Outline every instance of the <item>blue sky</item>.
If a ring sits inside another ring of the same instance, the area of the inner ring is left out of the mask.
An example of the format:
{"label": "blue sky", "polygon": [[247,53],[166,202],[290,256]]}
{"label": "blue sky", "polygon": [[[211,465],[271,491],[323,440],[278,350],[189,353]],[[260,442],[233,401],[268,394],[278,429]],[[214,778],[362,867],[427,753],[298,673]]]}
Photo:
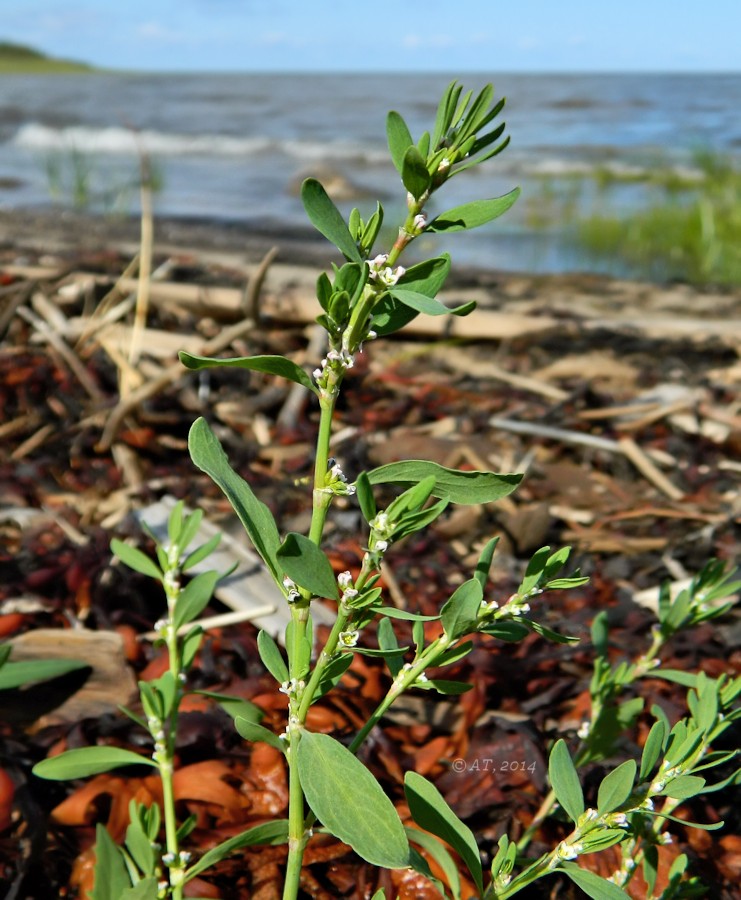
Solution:
{"label": "blue sky", "polygon": [[342,70],[483,71],[740,71],[741,0],[465,0],[372,0],[363,3],[338,0],[0,0],[0,38],[31,44],[49,53],[109,67],[154,70]]}

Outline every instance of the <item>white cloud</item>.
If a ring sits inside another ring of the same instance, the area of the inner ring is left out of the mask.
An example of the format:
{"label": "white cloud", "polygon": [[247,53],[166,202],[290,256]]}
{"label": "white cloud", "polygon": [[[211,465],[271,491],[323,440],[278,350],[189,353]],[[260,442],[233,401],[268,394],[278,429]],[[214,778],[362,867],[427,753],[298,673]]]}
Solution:
{"label": "white cloud", "polygon": [[176,44],[188,43],[189,38],[185,35],[154,21],[150,21],[140,24],[136,29],[137,35],[142,39],[154,41],[159,43]]}

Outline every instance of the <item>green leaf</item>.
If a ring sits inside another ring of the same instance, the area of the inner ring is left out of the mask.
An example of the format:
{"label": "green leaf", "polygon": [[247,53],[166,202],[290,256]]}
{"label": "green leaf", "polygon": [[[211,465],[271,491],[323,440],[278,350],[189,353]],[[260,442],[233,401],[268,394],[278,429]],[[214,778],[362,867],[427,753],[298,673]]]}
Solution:
{"label": "green leaf", "polygon": [[156,768],[156,764],[151,759],[128,750],[114,747],[87,747],[70,750],[37,763],[32,770],[35,775],[50,780],[68,780],[103,773],[119,767],[131,765],[148,765]]}
{"label": "green leaf", "polygon": [[460,504],[478,504],[500,499],[512,493],[523,478],[520,474],[500,474],[485,472],[456,470],[443,467],[433,462],[422,460],[406,460],[381,466],[368,473],[370,484],[391,483],[406,486],[416,484],[431,475],[435,477],[435,486],[432,493],[436,497]]}
{"label": "green leaf", "polygon": [[431,137],[431,146],[433,150],[437,150],[441,142],[445,137],[448,130],[451,124],[462,88],[454,79],[447,87],[439,103],[433,130]]}
{"label": "green leaf", "polygon": [[458,643],[447,650],[439,656],[435,657],[432,664],[436,667],[444,667],[453,664],[466,657],[473,649],[473,641],[466,641]]}
{"label": "green leaf", "polygon": [[563,862],[560,867],[571,880],[593,900],[630,900],[629,895],[622,888],[590,871],[582,868],[575,863]]}
{"label": "green leaf", "polygon": [[181,566],[182,571],[186,571],[205,559],[214,551],[219,544],[221,539],[221,534],[217,533],[206,542],[197,548],[184,559]]}
{"label": "green leaf", "polygon": [[637,766],[635,760],[629,759],[608,774],[601,782],[598,793],[598,813],[602,815],[612,812],[620,808],[627,800],[632,792]]}
{"label": "green leaf", "polygon": [[233,719],[239,716],[249,721],[255,722],[259,722],[264,715],[263,710],[255,704],[243,698],[213,691],[203,690],[195,690],[190,693],[214,699]]}
{"label": "green leaf", "polygon": [[433,298],[443,286],[451,269],[451,259],[449,254],[445,253],[439,256],[429,259],[409,267],[397,282],[397,287],[423,294],[429,298]]}
{"label": "green leaf", "polygon": [[95,850],[96,859],[93,890],[90,892],[91,900],[119,900],[131,886],[131,882],[127,872],[122,854],[103,824],[97,824]]}
{"label": "green leaf", "polygon": [[432,835],[413,827],[405,827],[406,834],[410,842],[415,843],[422,847],[437,864],[444,874],[454,900],[459,900],[461,891],[460,878],[456,864],[448,850],[437,838]]}
{"label": "green leaf", "polygon": [[159,895],[158,884],[158,880],[156,876],[151,876],[141,880],[135,885],[124,891],[120,896],[120,900],[158,900]]}
{"label": "green leaf", "polygon": [[268,507],[257,499],[246,481],[233,470],[221,445],[205,419],[199,417],[191,427],[188,439],[190,455],[195,465],[207,474],[224,493],[240,519],[256,549],[268,567],[277,583],[282,582],[282,572],[276,557],[280,541],[276,524]]}
{"label": "green leaf", "polygon": [[445,632],[453,641],[476,630],[478,616],[483,598],[483,592],[480,582],[474,577],[459,586],[444,605],[441,611],[441,621]]}
{"label": "green leaf", "polygon": [[0,669],[0,690],[16,688],[31,683],[47,681],[66,674],[72,671],[91,667],[86,660],[62,659],[47,659],[43,660],[12,661],[6,662]]}
{"label": "green leaf", "polygon": [[140,573],[161,581],[162,577],[162,573],[153,561],[141,551],[119,540],[114,538],[110,544],[111,549],[115,556],[119,558],[122,562],[130,568]]}
{"label": "green leaf", "polygon": [[500,620],[501,621],[495,621],[488,625],[479,628],[480,632],[484,633],[501,640],[516,642],[522,640],[530,633],[530,629],[520,622]]}
{"label": "green leaf", "polygon": [[476,307],[476,301],[471,301],[456,307],[448,307],[439,301],[424,294],[403,288],[394,287],[388,291],[394,299],[409,307],[417,312],[432,316],[450,315],[465,316],[472,312]]}
{"label": "green leaf", "polygon": [[688,799],[695,796],[703,791],[706,781],[703,777],[690,775],[681,775],[668,782],[664,789],[658,793],[662,795],[670,797],[674,799]]}
{"label": "green leaf", "polygon": [[390,111],[387,116],[386,123],[386,132],[388,145],[392,160],[397,171],[402,175],[405,154],[407,150],[413,143],[413,139],[404,119],[397,111]]}
{"label": "green leaf", "polygon": [[664,744],[666,733],[666,727],[664,721],[658,720],[653,725],[646,740],[642,753],[639,776],[639,780],[642,782],[646,780],[660,757]]}
{"label": "green leaf", "polygon": [[185,871],[185,883],[191,880],[237,850],[257,844],[266,844],[273,845],[286,843],[288,839],[288,820],[275,820],[255,826],[240,834],[228,839],[205,853],[198,862]]}
{"label": "green leaf", "polygon": [[296,753],[296,762],[303,792],[313,813],[335,837],[348,844],[366,861],[385,868],[403,868],[409,866],[409,844],[403,826],[394,806],[372,774],[351,752],[329,735],[303,731]]}
{"label": "green leaf", "polygon": [[185,517],[183,521],[178,543],[182,552],[188,547],[195,537],[200,527],[203,517],[203,511],[200,509],[196,509]]}
{"label": "green leaf", "polygon": [[377,632],[377,636],[379,647],[383,653],[387,665],[392,676],[395,678],[403,668],[403,661],[398,657],[399,644],[391,623],[388,618],[383,618],[378,622]]}
{"label": "green leaf", "polygon": [[377,515],[377,508],[370,483],[366,472],[361,472],[358,476],[355,483],[357,496],[361,511],[366,522],[370,522]]}
{"label": "green leaf", "polygon": [[234,721],[236,729],[241,736],[246,740],[253,742],[264,742],[283,753],[286,751],[286,743],[271,731],[258,723],[237,715]]}
{"label": "green leaf", "polygon": [[404,186],[415,200],[419,200],[429,189],[431,182],[431,178],[427,168],[426,160],[422,156],[416,146],[412,145],[406,149],[402,163],[401,175]]}
{"label": "green leaf", "polygon": [[273,676],[280,685],[289,680],[289,671],[278,647],[275,641],[268,632],[261,630],[258,634],[257,641],[259,654],[262,661],[266,668]]}
{"label": "green leaf", "polygon": [[550,551],[550,547],[546,546],[536,551],[528,563],[524,577],[518,589],[518,594],[524,597],[532,592],[538,585],[544,572],[545,567]]}
{"label": "green leaf", "polygon": [[446,232],[452,232],[470,229],[484,225],[502,215],[514,204],[520,193],[520,189],[516,188],[501,197],[471,202],[454,208],[438,216],[427,225],[426,231],[435,233]]}
{"label": "green leaf", "polygon": [[301,190],[301,198],[308,217],[317,230],[339,249],[347,259],[362,264],[363,260],[352,236],[341,214],[330,198],[322,185],[316,179],[310,178],[304,181]]}
{"label": "green leaf", "polygon": [[415,772],[407,772],[405,776],[405,793],[412,817],[420,827],[445,841],[460,855],[472,876],[480,894],[483,893],[483,873],[479,850],[473,833],[455,814],[437,788],[423,777]]}
{"label": "green leaf", "polygon": [[176,630],[197,618],[211,600],[216,585],[221,575],[216,571],[211,570],[201,573],[191,580],[176,600],[173,624]]}
{"label": "green leaf", "polygon": [[609,645],[609,639],[608,618],[606,612],[600,611],[594,618],[591,628],[591,636],[597,657],[606,657]]}
{"label": "green leaf", "polygon": [[276,375],[301,385],[318,395],[318,390],[308,374],[299,366],[291,360],[280,355],[263,355],[223,359],[199,356],[181,350],[178,355],[183,365],[192,370],[198,370],[206,368],[234,367]]}
{"label": "green leaf", "polygon": [[478,560],[474,576],[479,582],[483,591],[485,591],[488,583],[493,557],[500,537],[496,537],[489,540],[483,549]]}
{"label": "green leaf", "polygon": [[394,607],[379,607],[374,611],[378,614],[393,619],[398,619],[408,621],[436,621],[440,619],[440,615],[430,616],[414,613]]}
{"label": "green leaf", "polygon": [[294,532],[289,532],[277,552],[277,558],[286,575],[298,585],[310,591],[313,596],[339,600],[339,588],[331,564],[321,549],[305,536]]}
{"label": "green leaf", "polygon": [[575,822],[584,813],[585,809],[583,794],[579,778],[564,739],[559,739],[554,746],[549,758],[549,778],[557,800],[570,818]]}
{"label": "green leaf", "polygon": [[450,696],[457,696],[467,692],[473,688],[472,684],[464,682],[442,679],[428,679],[427,681],[417,682],[412,687],[433,690],[443,695]]}
{"label": "green leaf", "polygon": [[353,656],[352,652],[343,653],[331,660],[325,667],[323,671],[316,690],[312,699],[313,704],[337,685],[351,665]]}

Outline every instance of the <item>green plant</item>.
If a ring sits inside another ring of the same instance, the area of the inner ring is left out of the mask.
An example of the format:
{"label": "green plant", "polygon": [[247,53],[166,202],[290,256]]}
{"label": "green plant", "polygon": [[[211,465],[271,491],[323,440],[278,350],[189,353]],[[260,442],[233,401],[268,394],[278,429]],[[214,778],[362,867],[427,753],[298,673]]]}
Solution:
{"label": "green plant", "polygon": [[[652,860],[650,835],[643,823],[655,795],[668,798],[659,816],[666,819],[678,801],[708,788],[694,772],[729,761],[728,753],[702,758],[701,742],[713,740],[731,717],[738,684],[698,678],[693,682],[692,718],[671,730],[659,720],[640,768],[630,759],[602,781],[595,810],[586,808],[576,767],[614,753],[617,729],[604,739],[605,722],[628,727],[638,707],[615,702],[620,690],[649,670],[663,641],[677,629],[719,612],[703,605],[732,591],[722,567],[712,564],[689,599],[662,600],[661,634],[644,659],[623,670],[609,667],[603,620],[595,626],[598,660],[593,683],[592,724],[582,733],[583,749],[573,762],[564,740],[556,740],[548,764],[553,793],[540,819],[559,807],[571,822],[570,831],[553,850],[532,861],[524,856],[530,836],[520,846],[503,837],[487,880],[473,833],[455,815],[435,787],[414,772],[406,775],[406,796],[416,827],[404,827],[390,798],[354,754],[396,699],[411,688],[457,696],[471,686],[427,673],[456,663],[473,650],[472,635],[516,642],[532,632],[562,644],[576,640],[544,626],[530,610],[545,592],[578,587],[586,581],[579,573],[565,574],[571,551],[541,548],[532,557],[514,594],[492,600],[488,580],[498,539],[487,541],[473,573],[455,588],[436,617],[385,605],[380,570],[397,542],[435,522],[451,503],[476,504],[504,498],[517,488],[521,475],[448,469],[423,459],[391,463],[348,479],[330,453],[332,420],[343,381],[365,341],[397,331],[418,315],[467,315],[475,304],[449,309],[436,298],[451,267],[447,254],[404,269],[397,263],[403,251],[420,234],[463,230],[486,224],[510,208],[519,193],[468,203],[427,219],[425,203],[447,180],[501,152],[504,125],[492,126],[503,106],[489,85],[475,96],[453,82],[442,97],[433,129],[414,142],[402,117],[393,111],[387,119],[388,147],[407,193],[407,215],[388,254],[373,250],[384,218],[381,204],[365,221],[355,209],[346,223],[319,182],[307,179],[301,193],[309,219],[346,259],[318,278],[319,322],[327,332],[328,352],[312,376],[286,357],[275,355],[214,359],[180,353],[188,369],[229,366],[281,376],[308,389],[320,407],[308,534],[281,533],[269,509],[231,466],[217,436],[203,417],[195,422],[189,434],[190,457],[226,495],[290,609],[284,653],[264,630],[258,637],[259,655],[289,701],[286,728],[280,737],[260,724],[256,709],[221,696],[242,738],[268,743],[284,754],[289,774],[289,820],[264,824],[222,843],[193,863],[182,846],[193,823],[175,821],[172,781],[179,708],[202,635],[197,620],[221,575],[205,571],[185,585],[183,576],[215,548],[215,540],[191,551],[201,513],[184,514],[181,504],[171,513],[166,544],[157,544],[157,562],[117,540],[111,546],[123,563],[162,582],[169,610],[157,629],[169,653],[169,672],[140,687],[144,717],[125,711],[149,733],[155,748],[150,759],[115,747],[84,747],[38,763],[34,772],[48,778],[80,777],[135,762],[157,768],[163,784],[165,848],[157,848],[161,813],[133,804],[125,846],[118,848],[99,825],[94,900],[152,900],[159,897],[183,898],[184,885],[228,854],[254,843],[288,843],[284,899],[296,899],[305,850],[316,826],[345,842],[369,863],[386,868],[412,867],[435,880],[418,847],[439,863],[448,883],[436,882],[445,896],[460,896],[456,862],[439,838],[451,846],[469,870],[481,898],[507,898],[539,878],[559,871],[596,898],[626,897],[621,887],[575,865],[578,856],[620,843],[630,847],[627,859]],[[342,680],[356,652],[383,658],[391,678],[386,695],[349,745],[305,727],[309,708]],[[355,496],[366,528],[364,557],[358,571],[336,574],[323,548],[325,524],[334,498]],[[337,605],[335,625],[315,658],[311,606],[322,599]],[[400,646],[395,621],[412,622],[412,646]],[[671,777],[651,775],[660,758],[671,766]],[[377,649],[365,643],[370,624],[377,623]],[[438,622],[438,635],[428,641],[425,622]],[[381,494],[395,497],[381,506]]]}

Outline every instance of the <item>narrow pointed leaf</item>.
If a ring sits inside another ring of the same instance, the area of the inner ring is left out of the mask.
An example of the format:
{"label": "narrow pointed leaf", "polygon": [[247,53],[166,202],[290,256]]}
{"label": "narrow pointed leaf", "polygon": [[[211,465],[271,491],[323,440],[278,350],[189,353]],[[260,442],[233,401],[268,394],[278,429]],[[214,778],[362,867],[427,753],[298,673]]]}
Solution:
{"label": "narrow pointed leaf", "polygon": [[580,781],[567,747],[563,739],[559,739],[554,746],[549,758],[549,778],[557,799],[560,804],[569,817],[575,822],[581,816],[585,809],[583,794]]}
{"label": "narrow pointed leaf", "polygon": [[17,688],[23,685],[50,680],[82,668],[91,667],[86,660],[60,659],[48,659],[46,660],[23,660],[15,662],[6,662],[0,669],[0,690]]}
{"label": "narrow pointed leaf", "polygon": [[405,793],[413,819],[422,828],[440,838],[452,847],[462,858],[472,876],[480,894],[483,893],[483,873],[479,850],[472,832],[455,814],[437,788],[416,772],[407,772],[405,776]]}
{"label": "narrow pointed leaf", "polygon": [[126,565],[133,570],[158,580],[162,580],[162,573],[155,563],[141,551],[119,540],[114,538],[111,542],[110,546],[113,553]]}
{"label": "narrow pointed leaf", "polygon": [[125,749],[113,747],[87,747],[67,751],[57,756],[42,760],[33,767],[33,774],[49,780],[69,780],[102,773],[121,767],[131,765],[148,765],[156,768],[156,764],[149,758]]}
{"label": "narrow pointed leaf", "polygon": [[451,259],[448,253],[432,258],[409,267],[397,282],[397,287],[415,291],[424,294],[429,297],[434,297],[443,286],[451,267]]}
{"label": "narrow pointed leaf", "polygon": [[418,844],[435,861],[442,871],[453,898],[459,900],[461,891],[460,878],[456,864],[448,850],[437,838],[430,834],[413,827],[405,827],[409,841]]}
{"label": "narrow pointed leaf", "polygon": [[187,882],[211,867],[234,852],[248,846],[263,844],[275,845],[285,843],[288,838],[288,820],[276,820],[257,825],[240,834],[228,839],[205,853],[198,862],[185,872],[185,881]]}
{"label": "narrow pointed leaf", "polygon": [[176,630],[198,617],[208,604],[212,597],[214,589],[220,577],[218,572],[210,570],[198,575],[190,581],[178,598],[175,605],[174,626]]}
{"label": "narrow pointed leaf", "polygon": [[439,215],[428,224],[426,231],[438,233],[443,232],[452,232],[470,229],[484,225],[502,215],[514,204],[520,193],[520,189],[516,188],[501,197],[471,202],[449,210]]}
{"label": "narrow pointed leaf", "polygon": [[327,829],[336,837],[348,844],[366,861],[385,868],[403,868],[409,865],[409,844],[403,826],[394,806],[371,773],[351,752],[329,735],[305,731],[302,735],[296,753],[296,761],[303,790],[310,808]]}
{"label": "narrow pointed leaf", "polygon": [[630,900],[629,895],[617,885],[602,878],[593,872],[582,868],[574,863],[564,862],[560,867],[571,880],[593,900]]}
{"label": "narrow pointed leaf", "polygon": [[317,545],[301,534],[289,532],[277,552],[277,558],[286,575],[299,585],[318,597],[339,599],[339,591],[332,567],[327,557]]}
{"label": "narrow pointed leaf", "polygon": [[240,519],[251,541],[279,584],[282,579],[282,575],[276,556],[280,541],[276,524],[268,507],[258,500],[245,480],[232,469],[217,437],[204,419],[199,417],[192,426],[188,438],[189,451],[194,464],[208,475],[224,493]]}
{"label": "narrow pointed leaf", "polygon": [[350,232],[341,214],[328,195],[325,189],[317,180],[310,178],[304,181],[301,190],[301,198],[308,217],[317,230],[339,249],[347,259],[362,264],[362,257]]}
{"label": "narrow pointed leaf", "polygon": [[390,483],[406,486],[414,484],[431,475],[435,476],[435,486],[432,493],[436,497],[460,504],[478,504],[500,499],[512,493],[522,479],[522,475],[456,470],[443,467],[433,462],[422,460],[408,460],[380,466],[367,474],[371,484]]}
{"label": "narrow pointed leaf", "polygon": [[248,741],[255,742],[263,742],[285,754],[286,747],[285,743],[276,735],[272,731],[257,723],[240,716],[235,717],[235,726],[239,734]]}
{"label": "narrow pointed leaf", "polygon": [[478,560],[474,577],[478,580],[483,592],[487,586],[494,553],[500,537],[496,537],[489,540],[482,551]]}
{"label": "narrow pointed leaf", "polygon": [[430,316],[451,315],[466,316],[476,308],[476,301],[470,301],[457,307],[449,307],[437,300],[429,297],[421,293],[403,288],[394,287],[389,292],[393,298],[419,312]]}
{"label": "narrow pointed leaf", "polygon": [[280,355],[262,355],[247,357],[228,358],[224,359],[199,356],[180,350],[179,357],[184,366],[192,370],[198,370],[206,368],[219,368],[230,367],[262,372],[279,376],[305,387],[318,395],[318,391],[310,376],[299,366],[291,360]]}

